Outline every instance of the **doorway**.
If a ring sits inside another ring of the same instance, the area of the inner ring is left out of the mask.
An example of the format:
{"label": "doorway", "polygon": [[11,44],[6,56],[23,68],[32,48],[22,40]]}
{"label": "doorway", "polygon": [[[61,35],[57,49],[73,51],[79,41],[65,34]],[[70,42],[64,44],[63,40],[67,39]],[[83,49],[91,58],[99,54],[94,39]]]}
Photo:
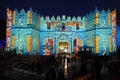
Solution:
{"label": "doorway", "polygon": [[68,42],[59,42],[59,53],[68,53]]}

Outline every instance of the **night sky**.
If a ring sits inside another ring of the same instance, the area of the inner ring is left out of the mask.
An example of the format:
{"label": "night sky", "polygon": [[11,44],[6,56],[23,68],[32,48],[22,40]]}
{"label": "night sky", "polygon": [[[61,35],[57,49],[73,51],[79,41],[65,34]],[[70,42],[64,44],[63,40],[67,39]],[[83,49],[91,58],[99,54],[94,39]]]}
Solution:
{"label": "night sky", "polygon": [[[6,8],[8,8],[8,7],[13,10],[15,10],[16,7],[19,10],[23,8],[24,9],[27,11],[30,7],[31,8],[35,11],[36,11],[41,15],[46,16],[50,16],[54,15],[55,16],[59,15],[62,16],[60,15],[72,16],[70,17],[77,16],[83,16],[87,14],[88,13],[90,13],[90,11],[94,11],[97,6],[98,10],[102,10],[104,7],[104,10],[108,10],[108,9],[112,10],[116,8],[117,12],[117,24],[120,24],[120,4],[119,0],[0,0],[0,22],[4,22],[5,24],[6,18]],[[3,34],[0,38],[2,37],[5,38],[5,27],[3,24],[1,28],[0,26],[0,36],[2,32],[2,34]]]}

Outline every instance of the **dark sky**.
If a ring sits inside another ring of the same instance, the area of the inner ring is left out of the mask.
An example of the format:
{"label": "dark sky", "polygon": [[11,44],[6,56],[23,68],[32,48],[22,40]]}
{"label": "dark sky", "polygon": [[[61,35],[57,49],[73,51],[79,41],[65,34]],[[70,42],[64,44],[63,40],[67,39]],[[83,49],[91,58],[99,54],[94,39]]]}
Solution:
{"label": "dark sky", "polygon": [[[26,10],[28,10],[31,6],[33,10],[38,12],[39,13],[41,14],[39,15],[48,16],[56,15],[54,16],[60,15],[60,16],[62,15],[73,16],[71,17],[76,16],[82,16],[91,11],[94,11],[96,7],[100,10],[102,10],[104,7],[104,10],[107,10],[108,8],[111,10],[112,10],[116,8],[117,12],[117,20],[118,22],[116,23],[120,24],[120,4],[119,0],[0,0],[0,21],[1,19],[5,20],[6,14],[6,8],[8,7],[13,10],[16,8],[19,10],[23,8]],[[1,27],[0,30],[1,32]]]}
{"label": "dark sky", "polygon": [[119,0],[0,0],[0,16],[5,16],[6,13],[5,12],[7,7],[9,7],[9,8],[14,10],[16,8],[19,10],[23,8],[27,10],[28,9],[31,7],[34,8],[32,9],[38,12],[42,15],[49,15],[49,16],[53,15],[57,16],[55,15],[63,15],[63,14],[72,16],[76,16],[80,15],[78,16],[85,15],[87,12],[88,14],[91,10],[94,11],[95,7],[99,7],[97,8],[101,10],[103,7],[106,11],[109,8],[111,10],[115,8],[118,10],[116,11],[120,11],[120,7],[119,4],[120,6]]}

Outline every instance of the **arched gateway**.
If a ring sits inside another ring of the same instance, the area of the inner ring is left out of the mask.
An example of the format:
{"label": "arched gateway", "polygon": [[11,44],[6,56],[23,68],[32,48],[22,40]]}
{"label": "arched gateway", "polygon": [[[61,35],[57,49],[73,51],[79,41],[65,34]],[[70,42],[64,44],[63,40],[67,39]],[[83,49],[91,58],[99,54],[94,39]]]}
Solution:
{"label": "arched gateway", "polygon": [[68,35],[64,34],[61,34],[57,39],[57,48],[56,46],[57,50],[57,53],[64,53],[62,52],[66,53],[69,53],[70,51],[69,52],[70,48],[70,37],[69,39]]}

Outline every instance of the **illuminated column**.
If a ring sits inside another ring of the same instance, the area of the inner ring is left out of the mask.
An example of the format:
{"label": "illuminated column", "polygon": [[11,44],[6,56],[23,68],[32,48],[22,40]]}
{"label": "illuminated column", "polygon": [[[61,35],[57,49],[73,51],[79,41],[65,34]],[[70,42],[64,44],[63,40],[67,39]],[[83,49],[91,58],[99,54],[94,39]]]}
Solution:
{"label": "illuminated column", "polygon": [[16,23],[16,11],[13,11],[13,25],[17,24]]}
{"label": "illuminated column", "polygon": [[29,17],[30,11],[27,11],[27,24],[29,24]]}
{"label": "illuminated column", "polygon": [[109,52],[112,52],[112,36],[109,36],[108,39],[109,48]]}
{"label": "illuminated column", "polygon": [[38,27],[40,27],[40,16],[38,16]]}
{"label": "illuminated column", "polygon": [[86,46],[88,46],[88,38],[86,38]]}
{"label": "illuminated column", "polygon": [[97,53],[99,52],[99,47],[98,40],[99,40],[98,36],[95,36],[94,39],[94,52]]}
{"label": "illuminated column", "polygon": [[32,36],[30,35],[28,35],[26,39],[26,52],[27,52],[31,53],[32,51]]}
{"label": "illuminated column", "polygon": [[27,13],[27,24],[32,24],[32,13],[33,12],[29,11]]}
{"label": "illuminated column", "polygon": [[14,48],[15,44],[15,36],[13,34],[12,39],[12,48]]}
{"label": "illuminated column", "polygon": [[108,13],[108,25],[109,27],[111,22],[111,18],[110,15],[111,15],[109,11]]}
{"label": "illuminated column", "polygon": [[96,13],[95,16],[95,24],[97,27],[98,23],[98,13]]}

